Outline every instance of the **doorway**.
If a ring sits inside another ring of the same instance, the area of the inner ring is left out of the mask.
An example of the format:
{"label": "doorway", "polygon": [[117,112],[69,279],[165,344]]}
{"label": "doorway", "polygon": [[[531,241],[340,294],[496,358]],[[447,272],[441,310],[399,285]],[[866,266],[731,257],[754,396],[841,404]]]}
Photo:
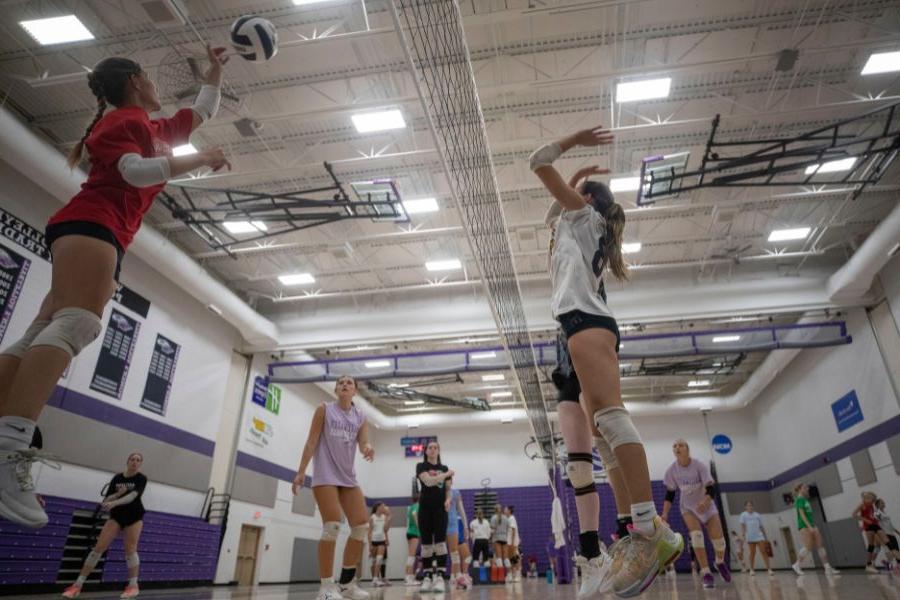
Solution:
{"label": "doorway", "polygon": [[792,565],[797,561],[797,555],[795,549],[793,536],[789,527],[782,527],[781,530],[789,560]]}
{"label": "doorway", "polygon": [[249,525],[242,525],[239,541],[237,559],[234,578],[237,582],[239,586],[252,586],[255,582],[255,578],[259,545],[260,540],[262,536],[262,528]]}

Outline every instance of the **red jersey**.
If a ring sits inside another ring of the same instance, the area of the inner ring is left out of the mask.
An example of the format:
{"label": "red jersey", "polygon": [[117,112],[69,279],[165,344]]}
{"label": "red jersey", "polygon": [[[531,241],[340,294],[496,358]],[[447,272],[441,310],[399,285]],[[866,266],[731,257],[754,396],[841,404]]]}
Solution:
{"label": "red jersey", "polygon": [[51,217],[48,224],[76,221],[86,221],[102,225],[110,230],[123,249],[127,249],[141,225],[142,218],[149,209],[156,195],[166,184],[138,188],[126,183],[118,168],[118,161],[124,154],[135,153],[147,158],[172,155],[172,147],[188,143],[194,114],[190,108],[180,109],[172,118],[151,119],[143,108],[129,106],[113,110],[102,117],[85,142],[91,165],[89,174],[80,191],[61,209]]}
{"label": "red jersey", "polygon": [[863,502],[860,509],[860,512],[864,528],[871,526],[878,525],[878,521],[875,515],[875,507],[874,503],[867,503]]}

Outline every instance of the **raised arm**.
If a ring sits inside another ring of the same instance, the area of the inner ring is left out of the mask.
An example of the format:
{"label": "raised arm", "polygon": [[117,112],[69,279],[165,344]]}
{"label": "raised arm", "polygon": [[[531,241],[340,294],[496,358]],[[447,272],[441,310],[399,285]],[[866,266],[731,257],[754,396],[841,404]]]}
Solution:
{"label": "raised arm", "polygon": [[304,446],[297,474],[292,484],[292,491],[295,496],[305,482],[306,472],[307,468],[315,453],[324,427],[325,415],[325,405],[321,404],[316,410],[313,417],[307,439]]}
{"label": "raised arm", "polygon": [[554,161],[567,151],[576,146],[594,146],[611,143],[613,139],[612,135],[601,127],[597,127],[590,129],[582,130],[539,148],[530,156],[530,168],[534,172],[560,205],[567,210],[577,210],[584,208],[586,204],[582,196],[574,187],[571,182],[567,183],[553,165]]}
{"label": "raised arm", "polygon": [[191,131],[195,130],[203,123],[211,119],[217,113],[221,96],[222,67],[230,58],[223,54],[226,48],[222,47],[213,48],[208,44],[206,48],[210,65],[205,76],[203,84],[194,103],[191,108],[194,112]]}

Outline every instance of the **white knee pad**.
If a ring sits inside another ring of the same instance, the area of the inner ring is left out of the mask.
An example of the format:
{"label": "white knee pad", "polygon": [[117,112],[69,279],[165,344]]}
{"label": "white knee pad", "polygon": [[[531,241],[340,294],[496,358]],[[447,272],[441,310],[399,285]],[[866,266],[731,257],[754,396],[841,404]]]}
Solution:
{"label": "white knee pad", "polygon": [[613,407],[594,412],[593,416],[595,425],[598,431],[607,442],[610,448],[614,450],[622,445],[635,443],[642,444],[641,438],[631,419],[630,415],[626,409],[619,407]]}
{"label": "white knee pad", "polygon": [[406,565],[408,567],[414,567],[416,558],[411,556],[407,558]]}
{"label": "white knee pad", "polygon": [[340,522],[331,521],[323,523],[323,527],[322,534],[320,539],[324,541],[337,541],[341,526]]}
{"label": "white knee pad", "polygon": [[604,468],[607,472],[618,467],[618,463],[614,453],[605,439],[601,436],[592,438],[594,446],[597,450]]}
{"label": "white knee pad", "polygon": [[52,321],[37,335],[29,347],[48,346],[59,348],[73,357],[78,355],[83,348],[95,340],[102,330],[102,323],[100,317],[85,309],[74,307],[70,307],[59,310],[52,315]]}
{"label": "white knee pad", "polygon": [[590,454],[582,453],[569,453],[566,467],[566,471],[573,488],[576,496],[594,493],[596,490],[593,475],[593,462]]}
{"label": "white knee pad", "polygon": [[460,563],[460,556],[458,552],[455,552],[450,554],[451,560],[451,564],[456,565]]}
{"label": "white knee pad", "polygon": [[448,548],[446,542],[442,542],[434,545],[434,551],[436,555],[440,556],[444,556],[448,554]]}
{"label": "white knee pad", "polygon": [[429,558],[433,556],[435,548],[433,545],[427,545],[423,544],[421,548],[421,554],[422,558]]}
{"label": "white knee pad", "polygon": [[0,354],[5,355],[9,355],[17,357],[21,359],[36,337],[52,322],[48,320],[40,320],[31,323],[21,338],[3,350]]}
{"label": "white knee pad", "polygon": [[712,539],[712,545],[716,553],[720,555],[724,553],[726,549],[726,542],[724,538],[719,538],[717,539]]}
{"label": "white knee pad", "polygon": [[376,556],[375,560],[375,564],[376,568],[381,566],[381,565],[383,561],[383,555],[378,555],[380,556]]}
{"label": "white knee pad", "polygon": [[701,549],[705,548],[704,536],[702,531],[690,531],[691,546],[696,549]]}
{"label": "white knee pad", "polygon": [[137,568],[140,564],[139,556],[137,552],[130,554],[126,555],[126,564],[129,569],[133,568]]}
{"label": "white knee pad", "polygon": [[350,538],[359,541],[365,541],[369,530],[369,525],[367,522],[366,524],[358,525],[351,528]]}
{"label": "white knee pad", "polygon": [[99,561],[102,557],[102,554],[94,551],[91,551],[88,555],[86,559],[84,564],[92,570],[95,568]]}

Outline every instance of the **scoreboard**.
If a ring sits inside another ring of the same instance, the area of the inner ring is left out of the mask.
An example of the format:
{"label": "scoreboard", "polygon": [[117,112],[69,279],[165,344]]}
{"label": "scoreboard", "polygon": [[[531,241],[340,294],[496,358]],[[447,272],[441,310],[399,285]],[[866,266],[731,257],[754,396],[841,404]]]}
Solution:
{"label": "scoreboard", "polygon": [[401,444],[404,448],[405,452],[405,457],[409,458],[411,457],[422,458],[425,454],[425,450],[430,442],[437,441],[437,436],[428,436],[426,437],[405,437],[401,438]]}

